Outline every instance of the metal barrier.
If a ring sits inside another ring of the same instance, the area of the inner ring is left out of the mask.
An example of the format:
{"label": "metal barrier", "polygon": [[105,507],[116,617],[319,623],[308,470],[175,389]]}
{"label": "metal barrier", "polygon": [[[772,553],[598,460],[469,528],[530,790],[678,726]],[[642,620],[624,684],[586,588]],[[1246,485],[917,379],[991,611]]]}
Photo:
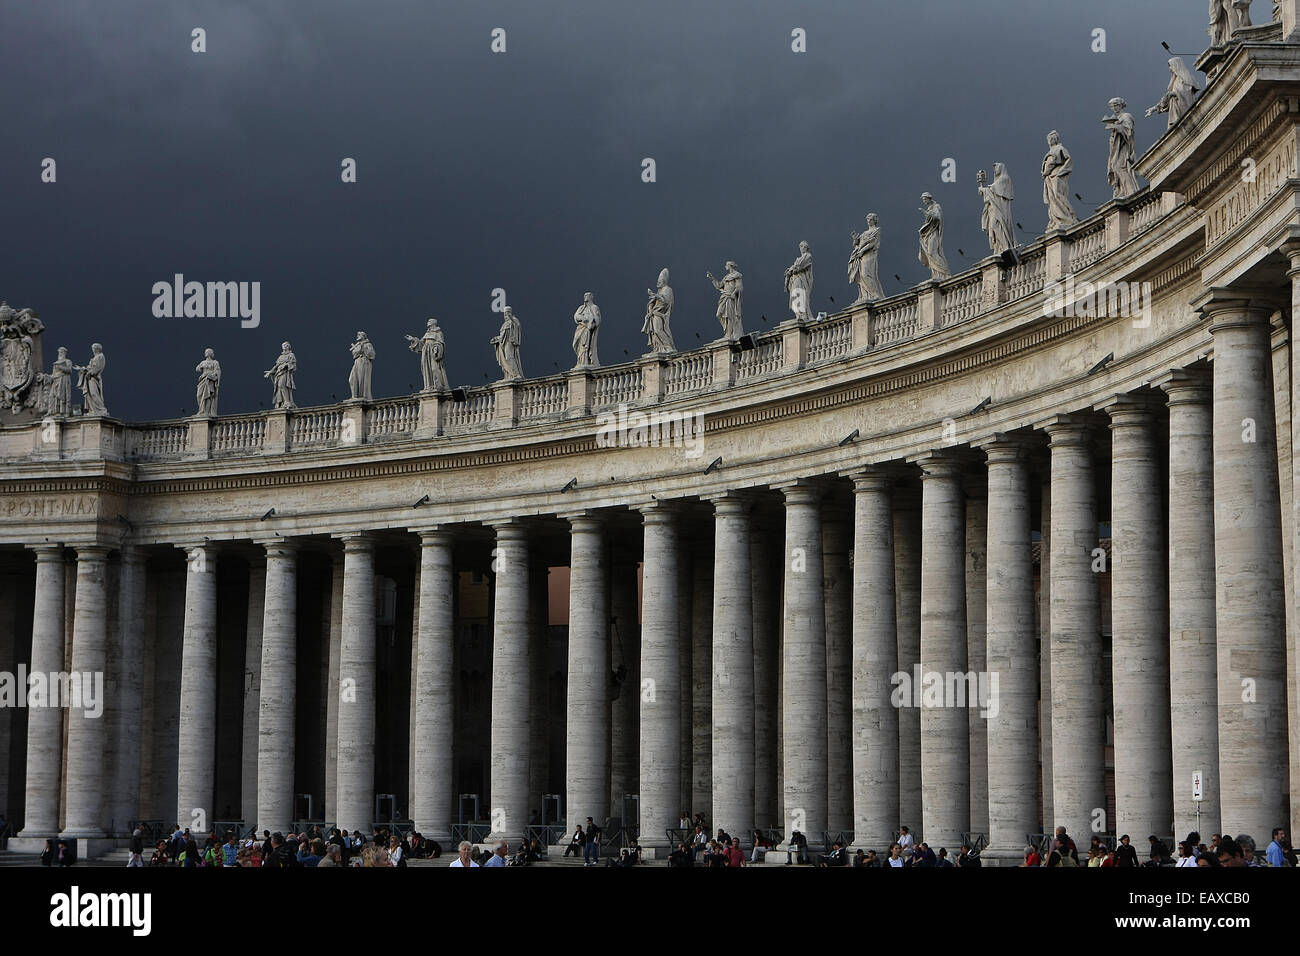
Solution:
{"label": "metal barrier", "polygon": [[961,836],[962,843],[969,846],[977,853],[982,853],[986,845],[986,834],[982,833],[971,833],[962,831]]}
{"label": "metal barrier", "polygon": [[549,825],[530,825],[526,832],[530,847],[533,840],[537,840],[541,847],[543,856],[549,856],[549,849],[553,844],[557,844],[566,835],[566,827],[562,824],[551,824]]}
{"label": "metal barrier", "polygon": [[133,833],[136,828],[140,828],[142,832],[142,839],[146,845],[155,846],[160,839],[170,840],[172,834],[170,830],[164,830],[165,824],[160,818],[155,820],[144,820],[130,821],[128,825],[129,831]]}
{"label": "metal barrier", "polygon": [[851,830],[842,830],[834,833],[827,831],[823,831],[822,835],[822,839],[824,847],[824,853],[829,854],[831,851],[835,842],[839,842],[842,846],[847,847],[853,842],[854,834]]}
{"label": "metal barrier", "polygon": [[463,841],[468,841],[473,844],[479,844],[486,843],[491,829],[490,823],[483,822],[479,823],[451,824],[451,831],[453,848]]}

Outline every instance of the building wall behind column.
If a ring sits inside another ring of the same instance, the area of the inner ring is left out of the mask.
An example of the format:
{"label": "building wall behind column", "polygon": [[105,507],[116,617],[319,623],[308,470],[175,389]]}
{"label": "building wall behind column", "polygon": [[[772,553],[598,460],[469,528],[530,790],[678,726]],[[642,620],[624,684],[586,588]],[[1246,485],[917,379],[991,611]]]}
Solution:
{"label": "building wall behind column", "polygon": [[320,819],[327,811],[325,804],[325,769],[323,760],[326,713],[321,676],[328,673],[329,612],[331,593],[330,562],[326,557],[303,551],[299,556],[297,615],[297,631],[295,725],[294,820],[302,809],[298,806],[297,795],[305,792],[312,797],[311,811],[313,819]]}
{"label": "building wall behind column", "polygon": [[218,561],[217,595],[217,658],[215,679],[217,683],[216,742],[214,789],[214,804],[209,813],[210,822],[227,821],[238,815],[241,801],[240,784],[242,769],[243,700],[248,589],[246,563],[236,558],[223,556]]}
{"label": "building wall behind column", "polygon": [[[35,567],[29,556],[15,552],[11,564],[0,570],[0,669],[16,672],[20,661],[30,667],[32,615],[35,597]],[[17,833],[24,813],[27,721],[27,707],[0,708],[0,809]]]}
{"label": "building wall behind column", "polygon": [[153,685],[143,688],[144,697],[153,700],[153,738],[152,742],[153,810],[148,817],[163,820],[165,826],[179,822],[185,825],[188,821],[176,821],[179,727],[180,673],[184,626],[184,608],[186,576],[184,562],[169,560],[156,572],[155,629],[154,656],[155,668]]}

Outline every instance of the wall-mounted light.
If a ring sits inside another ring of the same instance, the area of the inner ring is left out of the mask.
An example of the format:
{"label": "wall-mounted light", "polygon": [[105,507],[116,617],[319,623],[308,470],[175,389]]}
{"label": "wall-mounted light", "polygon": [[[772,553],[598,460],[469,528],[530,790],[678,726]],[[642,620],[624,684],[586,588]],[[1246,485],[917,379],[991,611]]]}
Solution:
{"label": "wall-mounted light", "polygon": [[1087,375],[1090,376],[1100,371],[1108,364],[1114,360],[1114,354],[1112,351],[1088,370]]}
{"label": "wall-mounted light", "polygon": [[856,440],[860,434],[859,429],[854,429],[852,432],[839,442],[839,446],[842,447]]}
{"label": "wall-mounted light", "polygon": [[991,405],[991,396],[987,396],[979,402],[968,414],[973,415],[983,410]]}
{"label": "wall-mounted light", "polygon": [[578,483],[576,477],[570,480],[559,492],[563,494],[576,487]]}
{"label": "wall-mounted light", "polygon": [[427,494],[425,494],[413,504],[412,508],[417,508],[421,505],[428,502],[430,500],[430,496]]}
{"label": "wall-mounted light", "polygon": [[707,475],[717,468],[722,462],[722,458],[720,455],[710,463],[705,469],[704,474]]}
{"label": "wall-mounted light", "polygon": [[276,514],[276,510],[273,506],[262,516],[260,520],[263,521]]}

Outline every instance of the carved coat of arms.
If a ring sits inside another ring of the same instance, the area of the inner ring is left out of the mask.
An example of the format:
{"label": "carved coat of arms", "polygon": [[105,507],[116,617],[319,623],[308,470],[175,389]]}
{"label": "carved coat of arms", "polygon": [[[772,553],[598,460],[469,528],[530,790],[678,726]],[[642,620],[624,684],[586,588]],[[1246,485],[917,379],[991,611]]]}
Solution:
{"label": "carved coat of arms", "polygon": [[37,378],[38,372],[33,363],[33,337],[43,330],[43,324],[31,308],[15,311],[6,303],[0,302],[0,407],[8,407],[13,414],[34,404],[37,397],[32,387]]}

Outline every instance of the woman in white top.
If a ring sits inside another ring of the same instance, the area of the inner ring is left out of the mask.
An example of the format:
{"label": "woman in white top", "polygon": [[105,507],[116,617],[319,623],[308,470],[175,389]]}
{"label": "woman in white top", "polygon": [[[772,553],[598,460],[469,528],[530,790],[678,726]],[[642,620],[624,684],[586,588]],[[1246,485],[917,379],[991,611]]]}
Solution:
{"label": "woman in white top", "polygon": [[905,864],[901,856],[902,848],[900,843],[893,843],[890,849],[890,856],[888,859],[888,866],[893,867],[902,868]]}
{"label": "woman in white top", "polygon": [[461,867],[465,868],[472,867],[479,868],[479,864],[473,861],[470,856],[473,848],[472,844],[467,841],[462,841],[458,847],[459,857],[451,862],[450,867]]}
{"label": "woman in white top", "polygon": [[389,865],[395,867],[399,866],[402,856],[402,850],[400,841],[396,835],[390,836],[388,853]]}
{"label": "woman in white top", "polygon": [[1182,841],[1179,845],[1179,851],[1180,857],[1175,866],[1182,867],[1195,867],[1198,865],[1190,844]]}

